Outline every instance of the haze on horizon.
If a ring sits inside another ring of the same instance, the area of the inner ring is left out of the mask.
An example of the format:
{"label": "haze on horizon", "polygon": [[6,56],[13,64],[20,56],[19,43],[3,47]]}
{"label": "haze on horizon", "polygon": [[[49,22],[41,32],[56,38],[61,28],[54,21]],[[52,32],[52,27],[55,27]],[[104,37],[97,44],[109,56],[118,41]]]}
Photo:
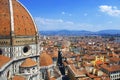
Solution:
{"label": "haze on horizon", "polygon": [[41,31],[54,30],[79,30],[96,31],[109,29],[120,30],[120,0],[73,0],[75,1],[71,0],[19,0],[29,11],[32,15],[35,20],[39,30]]}

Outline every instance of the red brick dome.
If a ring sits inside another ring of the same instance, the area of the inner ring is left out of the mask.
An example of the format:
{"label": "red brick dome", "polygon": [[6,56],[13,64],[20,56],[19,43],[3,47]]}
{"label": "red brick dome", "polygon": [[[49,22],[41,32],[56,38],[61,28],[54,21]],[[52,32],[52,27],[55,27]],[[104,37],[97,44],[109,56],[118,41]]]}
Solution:
{"label": "red brick dome", "polygon": [[22,76],[21,76],[15,75],[17,76],[14,76],[12,80],[27,80]]}
{"label": "red brick dome", "polygon": [[53,64],[52,58],[50,57],[51,56],[46,53],[47,52],[42,52],[44,53],[41,53],[40,58],[40,66],[48,66]]}
{"label": "red brick dome", "polygon": [[32,67],[37,65],[37,63],[33,60],[31,58],[27,58],[20,66],[21,67]]}
{"label": "red brick dome", "polygon": [[19,2],[17,1],[19,0],[0,0],[0,36],[10,36],[12,32],[15,36],[32,36],[36,35],[37,31],[37,29],[31,16],[25,7]]}

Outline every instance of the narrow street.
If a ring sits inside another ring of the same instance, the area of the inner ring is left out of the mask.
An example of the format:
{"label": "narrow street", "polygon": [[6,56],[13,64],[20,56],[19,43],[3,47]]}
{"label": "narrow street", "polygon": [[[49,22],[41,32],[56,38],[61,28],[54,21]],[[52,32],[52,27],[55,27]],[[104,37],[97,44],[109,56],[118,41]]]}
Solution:
{"label": "narrow street", "polygon": [[62,75],[62,80],[69,80],[69,78],[68,78],[66,74],[65,76],[65,70],[63,66],[59,66],[59,69]]}
{"label": "narrow street", "polygon": [[68,75],[63,75],[62,80],[71,80],[66,76]]}

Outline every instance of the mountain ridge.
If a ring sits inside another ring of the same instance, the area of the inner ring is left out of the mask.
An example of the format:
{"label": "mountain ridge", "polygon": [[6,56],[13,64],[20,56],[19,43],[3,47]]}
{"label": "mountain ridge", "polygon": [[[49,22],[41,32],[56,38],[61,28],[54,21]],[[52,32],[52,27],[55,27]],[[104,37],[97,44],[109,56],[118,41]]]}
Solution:
{"label": "mountain ridge", "polygon": [[39,31],[41,35],[65,35],[63,36],[75,35],[79,36],[80,35],[100,35],[107,34],[112,35],[119,34],[120,36],[120,30],[116,30],[112,29],[114,30],[110,29],[112,30],[102,30],[94,32],[85,30],[60,30],[46,31]]}

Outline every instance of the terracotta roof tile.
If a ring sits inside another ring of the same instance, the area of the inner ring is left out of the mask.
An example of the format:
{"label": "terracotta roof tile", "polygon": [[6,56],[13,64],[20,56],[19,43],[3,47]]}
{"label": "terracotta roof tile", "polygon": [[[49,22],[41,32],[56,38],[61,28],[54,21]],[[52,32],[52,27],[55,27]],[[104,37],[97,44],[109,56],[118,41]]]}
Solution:
{"label": "terracotta roof tile", "polygon": [[69,64],[74,64],[72,63],[76,62],[71,59],[67,60],[68,65]]}
{"label": "terracotta roof tile", "polygon": [[49,55],[45,52],[43,52],[40,56],[40,66],[48,66],[52,64],[53,64],[52,58],[49,56],[51,55]]}
{"label": "terracotta roof tile", "polygon": [[[15,35],[20,36],[26,36],[24,35],[32,36],[36,34],[36,30],[35,27],[34,22],[31,17],[28,11],[16,0],[10,0],[12,1],[13,9],[14,23],[13,21],[14,25],[14,31]],[[11,26],[10,11],[11,13],[9,6],[9,0],[0,0],[0,29],[1,27],[0,32],[0,36],[10,36],[11,30]]]}
{"label": "terracotta roof tile", "polygon": [[4,65],[11,60],[10,58],[6,56],[0,55],[0,68]]}
{"label": "terracotta roof tile", "polygon": [[56,51],[53,51],[53,53],[50,53],[50,56],[53,58],[57,58],[58,56],[58,51],[54,50]]}
{"label": "terracotta roof tile", "polygon": [[101,80],[101,78],[94,78],[94,80]]}
{"label": "terracotta roof tile", "polygon": [[65,66],[69,65],[65,62],[63,62],[63,65]]}
{"label": "terracotta roof tile", "polygon": [[110,65],[112,66],[104,64],[100,66],[110,72],[119,71],[120,69],[120,65]]}
{"label": "terracotta roof tile", "polygon": [[19,66],[22,67],[30,67],[38,65],[37,64],[35,61],[29,58],[28,58]]}
{"label": "terracotta roof tile", "polygon": [[103,64],[103,61],[99,60],[97,61],[96,62],[97,65]]}
{"label": "terracotta roof tile", "polygon": [[119,62],[120,60],[120,58],[114,57],[113,57],[109,59],[113,62]]}
{"label": "terracotta roof tile", "polygon": [[57,79],[53,77],[51,78],[49,79],[51,80],[55,80]]}
{"label": "terracotta roof tile", "polygon": [[14,76],[12,80],[26,80],[24,77],[20,76]]}
{"label": "terracotta roof tile", "polygon": [[[9,1],[7,0],[0,0],[0,35],[3,36],[9,36],[10,34],[10,16],[9,5]],[[4,4],[3,5],[3,3],[4,3]]]}
{"label": "terracotta roof tile", "polygon": [[80,69],[76,69],[74,65],[70,65],[70,67],[74,74],[77,76],[83,75],[84,76],[85,75],[84,72],[80,71],[78,70]]}
{"label": "terracotta roof tile", "polygon": [[30,15],[24,7],[16,0],[12,0],[13,4],[14,4],[13,7],[14,22],[14,24],[15,28],[14,26],[15,31],[15,35],[35,35],[36,33],[35,26],[33,21]]}

